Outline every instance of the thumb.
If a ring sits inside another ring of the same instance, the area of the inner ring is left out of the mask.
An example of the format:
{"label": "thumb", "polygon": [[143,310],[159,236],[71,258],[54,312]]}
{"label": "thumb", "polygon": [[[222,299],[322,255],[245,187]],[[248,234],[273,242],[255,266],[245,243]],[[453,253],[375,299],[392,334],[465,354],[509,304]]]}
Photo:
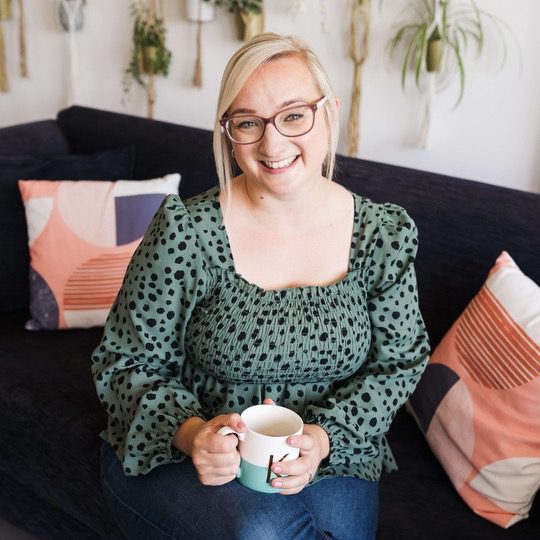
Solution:
{"label": "thumb", "polygon": [[275,402],[270,398],[265,398],[263,401],[263,405],[275,405]]}

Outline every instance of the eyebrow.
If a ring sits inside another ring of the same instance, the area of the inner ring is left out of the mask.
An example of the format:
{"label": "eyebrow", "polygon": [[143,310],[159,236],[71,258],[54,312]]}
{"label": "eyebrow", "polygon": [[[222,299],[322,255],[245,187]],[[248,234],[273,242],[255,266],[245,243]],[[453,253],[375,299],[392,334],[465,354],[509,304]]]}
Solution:
{"label": "eyebrow", "polygon": [[[251,109],[243,108],[237,108],[232,111],[226,116],[233,116],[239,114],[252,114],[258,116],[255,110]],[[307,103],[305,99],[301,98],[295,98],[282,102],[278,109],[282,109],[287,107],[296,103]]]}

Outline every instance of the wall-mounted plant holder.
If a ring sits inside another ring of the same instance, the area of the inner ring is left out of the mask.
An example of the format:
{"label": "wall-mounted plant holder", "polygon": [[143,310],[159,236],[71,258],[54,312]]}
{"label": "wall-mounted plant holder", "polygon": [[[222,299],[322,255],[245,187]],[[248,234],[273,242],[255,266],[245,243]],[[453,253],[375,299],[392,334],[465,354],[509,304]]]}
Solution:
{"label": "wall-mounted plant holder", "polygon": [[203,83],[202,70],[202,33],[203,23],[209,22],[213,20],[215,16],[215,5],[209,1],[201,0],[186,0],[186,9],[188,21],[197,23],[196,48],[196,56],[192,81],[193,86],[198,87],[202,87]]}
{"label": "wall-mounted plant holder", "polygon": [[236,19],[239,39],[245,42],[247,42],[257,35],[264,32],[264,12],[262,11],[258,13],[254,12],[247,12],[243,10],[238,10],[236,13]]}
{"label": "wall-mounted plant holder", "polygon": [[84,23],[84,7],[87,0],[59,0],[57,11],[58,21],[61,28],[68,33],[69,58],[70,68],[69,73],[68,104],[75,104],[78,100],[78,85],[79,61],[75,33],[82,30]]}
{"label": "wall-mounted plant holder", "polygon": [[58,20],[61,27],[66,32],[83,30],[84,22],[84,6],[87,0],[60,0],[58,7]]}
{"label": "wall-mounted plant holder", "polygon": [[186,11],[187,19],[191,22],[199,22],[204,23],[213,21],[215,16],[215,6],[208,1],[202,0],[186,0]]}

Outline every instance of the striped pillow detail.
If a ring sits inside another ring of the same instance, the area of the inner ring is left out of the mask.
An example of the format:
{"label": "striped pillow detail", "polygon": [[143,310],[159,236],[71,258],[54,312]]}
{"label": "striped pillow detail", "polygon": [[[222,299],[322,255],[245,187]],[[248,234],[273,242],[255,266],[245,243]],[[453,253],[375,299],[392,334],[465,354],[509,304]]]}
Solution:
{"label": "striped pillow detail", "polygon": [[456,331],[456,349],[463,366],[474,381],[486,387],[500,390],[513,388],[528,383],[540,374],[540,347],[514,322],[509,314],[485,284],[478,294],[471,302],[458,321]]}
{"label": "striped pillow detail", "polygon": [[84,262],[72,275],[68,280],[65,286],[63,304],[66,310],[82,310],[107,308],[111,306],[121,286],[125,272],[132,255],[132,251],[117,253],[108,253]]}

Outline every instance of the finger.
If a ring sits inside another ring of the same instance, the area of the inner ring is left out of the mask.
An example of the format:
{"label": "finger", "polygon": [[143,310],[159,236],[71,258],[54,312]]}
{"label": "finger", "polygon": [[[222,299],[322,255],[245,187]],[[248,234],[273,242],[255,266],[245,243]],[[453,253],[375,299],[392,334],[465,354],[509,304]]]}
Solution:
{"label": "finger", "polygon": [[298,476],[307,474],[307,471],[309,471],[311,466],[311,462],[304,458],[299,458],[293,460],[280,462],[273,464],[272,468],[272,472],[278,476]]}
{"label": "finger", "polygon": [[239,453],[236,451],[225,453],[212,453],[203,451],[193,457],[193,461],[196,466],[203,467],[208,467],[217,469],[225,467],[233,467],[238,468],[240,461]]}
{"label": "finger", "polygon": [[212,432],[206,434],[205,440],[201,442],[200,449],[209,453],[228,453],[234,451],[238,445],[238,438],[234,435],[224,435]]}
{"label": "finger", "polygon": [[300,448],[300,450],[306,451],[310,451],[314,449],[315,445],[314,439],[309,435],[295,435],[287,438],[287,444],[291,446],[296,448]]}
{"label": "finger", "polygon": [[275,402],[270,398],[266,398],[263,400],[263,404],[266,405],[275,405]]}
{"label": "finger", "polygon": [[303,488],[309,481],[309,474],[305,472],[299,475],[291,475],[286,477],[282,477],[272,480],[272,487],[285,491],[290,491],[299,490]]}

